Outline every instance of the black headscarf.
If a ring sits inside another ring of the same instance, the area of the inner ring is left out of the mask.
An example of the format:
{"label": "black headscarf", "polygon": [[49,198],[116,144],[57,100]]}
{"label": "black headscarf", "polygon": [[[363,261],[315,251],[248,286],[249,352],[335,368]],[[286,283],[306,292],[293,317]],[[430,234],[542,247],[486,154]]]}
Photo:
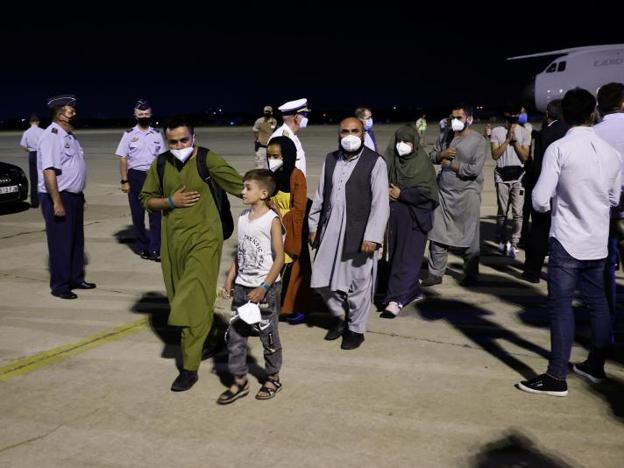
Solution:
{"label": "black headscarf", "polygon": [[[268,143],[267,148],[271,145],[280,145],[283,161],[283,165],[278,170],[273,173],[276,181],[276,190],[281,192],[290,193],[290,178],[295,168],[297,151],[295,144],[290,138],[283,136],[273,137]],[[267,153],[267,167],[270,158]]]}

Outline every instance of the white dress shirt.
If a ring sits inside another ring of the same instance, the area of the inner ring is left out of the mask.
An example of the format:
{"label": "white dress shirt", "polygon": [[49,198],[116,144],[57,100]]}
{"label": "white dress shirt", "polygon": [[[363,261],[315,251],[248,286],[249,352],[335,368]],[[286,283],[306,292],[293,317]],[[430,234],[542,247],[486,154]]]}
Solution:
{"label": "white dress shirt", "polygon": [[[594,129],[597,135],[608,143],[618,151],[622,157],[624,164],[624,111],[616,113],[605,115],[603,121],[595,126]],[[618,208],[612,211],[612,218],[624,218],[624,207],[620,205]],[[623,184],[624,182],[624,166],[623,169]]]}
{"label": "white dress shirt", "polygon": [[532,194],[533,208],[540,213],[550,211],[552,202],[552,220],[550,236],[556,238],[570,255],[577,260],[594,260],[606,258],[610,218],[610,207],[618,205],[620,197],[622,172],[622,157],[616,150],[596,135],[592,127],[579,126],[571,128],[564,137],[552,143],[546,150],[543,161],[541,174]]}

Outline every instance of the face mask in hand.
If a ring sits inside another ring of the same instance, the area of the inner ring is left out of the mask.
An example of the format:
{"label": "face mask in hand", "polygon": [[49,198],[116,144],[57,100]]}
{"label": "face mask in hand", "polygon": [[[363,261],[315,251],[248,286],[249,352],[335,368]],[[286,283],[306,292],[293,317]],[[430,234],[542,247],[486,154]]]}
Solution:
{"label": "face mask in hand", "polygon": [[270,158],[269,161],[269,170],[273,172],[275,172],[280,168],[283,166],[283,161],[282,159],[278,159]]}
{"label": "face mask in hand", "polygon": [[340,140],[340,145],[346,152],[351,153],[355,152],[359,150],[362,144],[362,140],[358,137],[354,135],[347,135]]}
{"label": "face mask in hand", "polygon": [[400,141],[400,142],[396,144],[396,149],[400,157],[411,153],[413,150],[412,146],[406,142]]}
{"label": "face mask in hand", "polygon": [[454,132],[461,132],[466,128],[466,124],[460,120],[456,118],[453,118],[451,122],[451,127]]}
{"label": "face mask in hand", "polygon": [[192,154],[194,149],[193,145],[189,147],[177,150],[170,150],[174,157],[184,163]]}

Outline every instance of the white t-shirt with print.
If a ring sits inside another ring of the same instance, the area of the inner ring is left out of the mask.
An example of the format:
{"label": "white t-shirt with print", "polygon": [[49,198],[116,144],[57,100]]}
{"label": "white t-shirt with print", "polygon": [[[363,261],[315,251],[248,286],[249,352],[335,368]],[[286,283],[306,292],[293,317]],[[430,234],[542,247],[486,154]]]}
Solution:
{"label": "white t-shirt with print", "polygon": [[[279,217],[272,209],[260,217],[252,220],[250,219],[251,209],[246,209],[241,214],[238,221],[238,239],[237,258],[238,272],[235,283],[246,287],[257,287],[261,285],[266,278],[273,264],[274,254],[272,250],[271,235],[271,227],[274,218]],[[279,276],[275,281],[279,281]]]}

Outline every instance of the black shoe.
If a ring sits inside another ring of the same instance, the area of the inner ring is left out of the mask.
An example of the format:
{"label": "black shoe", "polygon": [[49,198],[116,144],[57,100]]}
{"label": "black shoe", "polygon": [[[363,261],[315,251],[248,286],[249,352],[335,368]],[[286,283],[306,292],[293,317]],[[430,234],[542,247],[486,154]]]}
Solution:
{"label": "black shoe", "polygon": [[335,324],[327,333],[324,338],[325,340],[330,341],[335,340],[342,336],[345,329],[345,321],[341,319],[337,319]]}
{"label": "black shoe", "polygon": [[197,371],[188,371],[183,369],[178,376],[174,381],[171,387],[171,391],[178,392],[189,390],[198,380],[198,375]]}
{"label": "black shoe", "polygon": [[345,331],[341,345],[341,349],[346,350],[352,350],[358,348],[364,341],[364,334],[358,333],[352,331],[347,329]]}
{"label": "black shoe", "polygon": [[524,271],[521,275],[522,278],[528,282],[535,284],[539,284],[540,282],[540,276],[535,274]]}
{"label": "black shoe", "polygon": [[90,283],[83,280],[82,282],[72,286],[72,289],[92,289],[96,288],[96,284],[94,283]]}
{"label": "black shoe", "polygon": [[421,286],[425,287],[429,287],[437,285],[442,283],[442,278],[441,276],[429,275],[429,276],[421,281]]}
{"label": "black shoe", "polygon": [[476,277],[472,276],[466,276],[460,281],[460,285],[463,287],[470,287],[477,286],[478,284],[478,280]]}
{"label": "black shoe", "polygon": [[150,255],[149,259],[156,262],[161,262],[161,260],[160,253],[156,251],[152,251]]}
{"label": "black shoe", "polygon": [[54,296],[62,299],[66,299],[69,300],[78,298],[78,296],[74,293],[70,291],[65,291],[67,292],[57,293],[50,293]]}
{"label": "black shoe", "polygon": [[149,260],[151,257],[149,252],[145,250],[141,250],[139,254],[142,259]]}
{"label": "black shoe", "polygon": [[589,366],[587,361],[573,365],[573,372],[579,375],[596,384],[604,382],[606,379],[606,375],[603,369],[595,369]]}
{"label": "black shoe", "polygon": [[566,381],[553,378],[547,374],[543,374],[527,381],[522,381],[517,384],[517,388],[523,391],[531,393],[542,394],[561,397],[566,396],[568,393]]}

